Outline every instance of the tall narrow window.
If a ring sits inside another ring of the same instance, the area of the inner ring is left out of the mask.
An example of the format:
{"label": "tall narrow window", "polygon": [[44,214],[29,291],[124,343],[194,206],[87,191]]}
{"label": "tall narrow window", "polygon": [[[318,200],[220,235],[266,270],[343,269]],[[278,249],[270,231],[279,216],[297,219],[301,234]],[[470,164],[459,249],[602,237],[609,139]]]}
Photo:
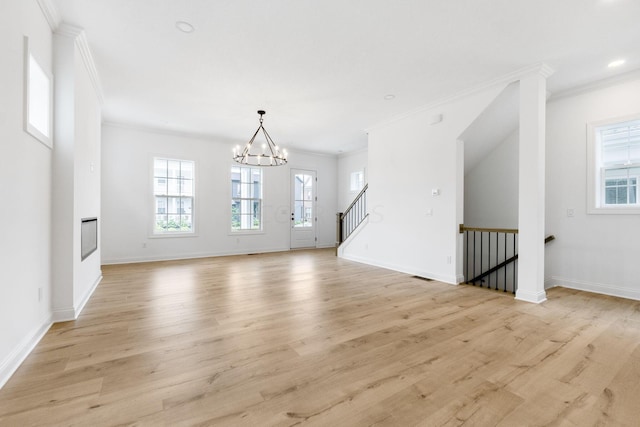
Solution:
{"label": "tall narrow window", "polygon": [[154,234],[170,234],[193,233],[194,229],[193,213],[194,203],[194,162],[190,161],[160,158],[154,158],[154,186],[153,190],[154,196],[154,211],[155,217]]}
{"label": "tall narrow window", "polygon": [[351,173],[350,178],[350,191],[353,192],[359,192],[364,186],[364,171],[360,170],[362,171],[356,171]]}
{"label": "tall narrow window", "polygon": [[231,171],[231,230],[235,232],[249,230],[262,230],[262,170],[258,168],[239,166],[232,166]]}
{"label": "tall narrow window", "polygon": [[50,148],[53,146],[51,135],[52,129],[52,80],[51,73],[47,70],[39,63],[30,50],[28,37],[24,36],[25,74],[24,78],[25,110],[25,130],[41,142]]}
{"label": "tall narrow window", "polygon": [[640,118],[630,120],[620,121],[615,120],[590,126],[590,134],[591,140],[589,149],[591,157],[590,183],[595,187],[589,190],[590,195],[593,199],[592,207],[595,212],[631,213],[633,208],[640,208],[638,201],[638,180],[640,176]]}

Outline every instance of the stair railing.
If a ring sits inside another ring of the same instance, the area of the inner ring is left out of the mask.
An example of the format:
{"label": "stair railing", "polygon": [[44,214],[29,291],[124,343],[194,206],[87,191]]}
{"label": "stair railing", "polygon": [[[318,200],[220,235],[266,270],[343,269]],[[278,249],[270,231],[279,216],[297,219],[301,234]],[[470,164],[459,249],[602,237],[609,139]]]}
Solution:
{"label": "stair railing", "polygon": [[343,213],[341,212],[337,213],[337,244],[338,246],[348,238],[364,220],[368,214],[367,212],[366,195],[368,184],[366,184],[350,205]]}
{"label": "stair railing", "polygon": [[[518,229],[486,228],[467,227],[460,223],[460,233],[464,233],[464,272],[466,283],[482,287],[514,293],[517,291]],[[552,235],[545,239],[545,244],[556,238]]]}

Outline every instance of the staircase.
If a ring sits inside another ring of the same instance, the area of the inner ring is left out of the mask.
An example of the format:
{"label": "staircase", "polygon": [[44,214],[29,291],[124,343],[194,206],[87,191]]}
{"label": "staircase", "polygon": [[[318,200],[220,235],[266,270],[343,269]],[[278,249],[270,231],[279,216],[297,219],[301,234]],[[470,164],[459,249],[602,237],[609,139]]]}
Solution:
{"label": "staircase", "polygon": [[337,225],[336,246],[338,247],[349,238],[349,237],[368,216],[367,209],[366,199],[368,184],[366,184],[343,214],[342,212],[337,213]]}
{"label": "staircase", "polygon": [[[463,234],[464,246],[463,250],[464,256],[464,272],[465,282],[474,286],[486,287],[490,289],[499,290],[516,294],[517,288],[518,233],[518,229],[483,228],[467,227],[461,224],[459,233]],[[551,235],[545,239],[545,244],[555,239],[555,236]]]}

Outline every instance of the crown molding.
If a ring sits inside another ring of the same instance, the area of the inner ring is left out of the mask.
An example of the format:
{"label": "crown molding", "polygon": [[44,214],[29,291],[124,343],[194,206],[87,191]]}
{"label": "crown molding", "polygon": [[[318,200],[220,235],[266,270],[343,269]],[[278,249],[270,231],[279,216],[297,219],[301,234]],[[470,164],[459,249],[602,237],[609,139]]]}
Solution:
{"label": "crown molding", "polygon": [[640,69],[636,69],[625,73],[591,82],[585,84],[561,91],[559,91],[553,94],[548,98],[548,102],[553,102],[557,100],[609,87],[618,84],[624,83],[628,81],[636,80],[640,79]]}
{"label": "crown molding", "polygon": [[[161,135],[178,137],[204,141],[212,141],[216,143],[232,146],[246,144],[246,140],[239,140],[235,141],[211,134],[199,133],[184,131],[165,129],[129,122],[125,122],[103,121],[102,126],[141,132],[153,133]],[[293,148],[286,148],[289,154],[294,154],[311,155],[332,158],[337,158],[337,154],[301,150]],[[231,155],[228,157],[231,159]]]}
{"label": "crown molding", "polygon": [[428,111],[452,102],[460,100],[495,86],[502,85],[506,86],[527,76],[533,74],[539,74],[546,78],[554,72],[553,68],[544,63],[539,63],[516,70],[512,72],[490,80],[465,90],[460,91],[452,95],[441,98],[433,102],[408,111],[400,114],[380,123],[365,129],[366,133],[386,126],[390,124],[412,116],[421,113]]}
{"label": "crown molding", "polygon": [[52,31],[55,32],[61,24],[61,18],[59,13],[52,0],[37,0],[37,2]]}
{"label": "crown molding", "polygon": [[368,146],[358,148],[354,150],[338,153],[338,158],[340,159],[349,157],[365,153],[368,153]]}
{"label": "crown molding", "polygon": [[65,23],[61,23],[56,30],[54,34],[73,39],[75,44],[78,48],[82,60],[89,75],[90,80],[93,86],[100,104],[104,104],[104,98],[101,84],[93,56],[84,30],[80,27]]}
{"label": "crown molding", "polygon": [[[163,135],[185,138],[203,140],[216,140],[220,139],[214,135],[194,132],[176,130],[166,129],[130,122],[108,121],[103,121],[102,125],[110,127],[123,129],[142,132],[153,133]],[[243,142],[236,141],[227,143],[235,145],[246,143],[243,139]]]}

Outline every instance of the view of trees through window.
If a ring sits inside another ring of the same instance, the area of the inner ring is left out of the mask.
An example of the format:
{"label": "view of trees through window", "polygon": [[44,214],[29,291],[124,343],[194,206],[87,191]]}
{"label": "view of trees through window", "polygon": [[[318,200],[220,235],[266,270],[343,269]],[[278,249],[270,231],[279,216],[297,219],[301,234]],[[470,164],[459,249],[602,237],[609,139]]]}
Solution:
{"label": "view of trees through window", "polygon": [[242,166],[232,166],[231,171],[231,227],[232,231],[254,230],[262,230],[262,169]]}
{"label": "view of trees through window", "polygon": [[154,233],[170,233],[193,232],[194,181],[194,161],[189,161],[159,158],[154,158],[154,202],[155,222]]}

